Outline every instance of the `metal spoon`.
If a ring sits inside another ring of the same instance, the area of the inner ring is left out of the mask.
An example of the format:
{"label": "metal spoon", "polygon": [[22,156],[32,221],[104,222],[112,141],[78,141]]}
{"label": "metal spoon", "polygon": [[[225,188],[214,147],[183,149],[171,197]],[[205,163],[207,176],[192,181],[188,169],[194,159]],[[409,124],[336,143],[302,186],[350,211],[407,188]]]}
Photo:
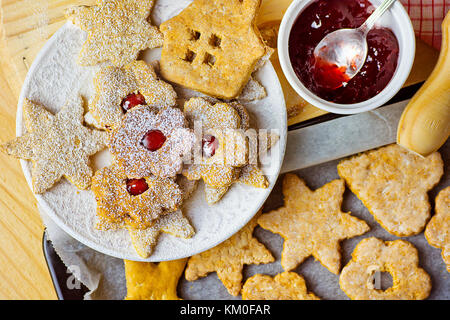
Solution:
{"label": "metal spoon", "polygon": [[359,28],[353,29],[346,28],[337,30],[325,36],[319,43],[314,50],[314,54],[316,62],[320,61],[321,66],[326,65],[333,66],[345,73],[342,74],[347,81],[354,77],[360,70],[364,64],[368,53],[368,49],[366,37],[368,33],[374,25],[377,19],[385,13],[396,0],[385,0],[368,18]]}

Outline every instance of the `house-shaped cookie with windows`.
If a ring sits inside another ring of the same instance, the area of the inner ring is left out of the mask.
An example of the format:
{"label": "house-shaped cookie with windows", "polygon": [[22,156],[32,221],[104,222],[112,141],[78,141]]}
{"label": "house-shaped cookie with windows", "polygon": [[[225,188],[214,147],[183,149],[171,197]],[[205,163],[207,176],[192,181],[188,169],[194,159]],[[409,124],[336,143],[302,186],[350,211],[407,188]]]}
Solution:
{"label": "house-shaped cookie with windows", "polygon": [[162,24],[160,28],[164,35],[164,42],[160,64],[162,77],[172,82],[217,98],[232,99],[238,96],[248,81],[257,63],[265,54],[265,46],[255,23],[256,16],[261,0],[196,0],[178,15]]}

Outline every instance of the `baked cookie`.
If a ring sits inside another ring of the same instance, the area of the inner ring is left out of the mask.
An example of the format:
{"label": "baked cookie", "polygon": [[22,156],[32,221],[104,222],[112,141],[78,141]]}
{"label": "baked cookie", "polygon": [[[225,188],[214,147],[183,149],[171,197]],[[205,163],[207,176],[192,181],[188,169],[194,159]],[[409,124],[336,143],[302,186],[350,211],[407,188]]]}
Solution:
{"label": "baked cookie", "polygon": [[126,300],[177,300],[181,299],[177,295],[177,285],[185,267],[187,259],[179,259],[181,260],[165,261],[158,263],[138,262],[136,261],[124,260],[127,293]]}
{"label": "baked cookie", "polygon": [[183,164],[183,157],[191,154],[194,137],[192,130],[188,129],[183,112],[176,108],[165,108],[158,110],[153,109],[147,106],[137,106],[127,112],[121,125],[112,132],[109,145],[111,153],[115,156],[117,161],[124,169],[127,176],[131,178],[140,178],[150,176],[151,174],[162,178],[173,177],[181,171]]}
{"label": "baked cookie", "polygon": [[285,205],[278,209],[262,215],[258,220],[258,224],[262,227],[280,235],[285,239],[281,259],[281,265],[287,271],[294,269],[308,257],[312,255],[331,272],[339,274],[341,257],[340,252],[340,241],[346,239],[361,235],[369,230],[369,226],[363,221],[340,210],[345,189],[344,180],[335,180],[314,191],[310,190],[300,178],[294,174],[286,174],[283,180],[283,185],[282,189],[284,197]]}
{"label": "baked cookie", "polygon": [[[269,187],[269,183],[266,177],[263,172],[258,165],[258,159],[255,159],[256,164],[248,164],[240,168],[239,169],[239,178],[233,183],[240,183],[256,188],[260,188],[264,189]],[[230,186],[226,186],[215,188],[205,184],[205,194],[207,203],[211,205],[218,202],[226,193],[229,190]],[[279,139],[278,135],[272,133],[268,135],[264,134],[260,131],[258,143],[259,147],[258,153],[260,157],[264,155]]]}
{"label": "baked cookie", "polygon": [[183,214],[181,210],[176,211],[160,217],[149,227],[145,229],[137,229],[132,227],[128,227],[129,232],[133,246],[140,257],[147,258],[151,255],[156,244],[160,234],[163,232],[179,238],[188,239],[192,237],[195,233],[194,229],[187,218]]}
{"label": "baked cookie", "polygon": [[41,105],[25,99],[23,106],[23,119],[28,132],[0,146],[1,150],[12,156],[32,161],[33,165],[32,174],[33,191],[38,194],[45,192],[55,184],[61,177],[65,177],[78,188],[85,189],[91,185],[93,171],[90,166],[90,157],[105,147],[108,137],[106,132],[89,129],[83,125],[83,115],[84,111],[82,98],[78,95],[76,98],[69,100],[63,108],[54,116]]}
{"label": "baked cookie", "polygon": [[161,59],[161,72],[164,78],[170,81],[217,98],[230,99],[237,98],[248,81],[257,64],[266,53],[266,49],[255,23],[256,14],[260,5],[260,0],[196,0],[178,15],[162,24],[160,28],[164,36],[164,42]]}
{"label": "baked cookie", "polygon": [[216,271],[218,276],[231,295],[237,296],[241,290],[242,272],[244,264],[262,264],[273,262],[274,258],[270,252],[255,238],[252,236],[253,231],[257,224],[255,220],[259,214],[254,218],[242,229],[229,239],[215,247],[190,258],[185,272],[185,276],[188,281],[193,281],[205,276],[209,273]]}
{"label": "baked cookie", "polygon": [[[229,129],[234,130],[240,129],[241,123],[241,118],[238,112],[232,105],[224,103],[219,103],[213,104],[202,98],[193,98],[185,103],[184,110],[187,118],[194,127],[199,123],[202,129],[201,133],[202,137],[202,141],[199,150],[194,148],[194,163],[183,170],[183,174],[190,180],[198,180],[202,179],[209,187],[219,188],[229,186],[239,177],[239,171],[234,162],[227,160],[229,155],[233,156],[232,158],[242,162],[242,149],[246,155],[246,141],[241,139],[235,144],[231,144],[231,151],[227,150],[227,137],[225,131]],[[241,155],[234,157],[237,149]],[[211,134],[204,134],[203,130],[210,133]],[[220,134],[220,137],[214,136]]]}
{"label": "baked cookie", "polygon": [[[419,300],[427,298],[431,289],[431,280],[429,276],[419,265],[418,251],[412,244],[403,240],[385,241],[372,237],[364,239],[357,245],[352,254],[352,259],[342,270],[339,280],[340,287],[351,299],[358,300]],[[389,272],[393,279],[393,286],[385,290],[374,288],[373,281],[373,276],[375,272]]]}
{"label": "baked cookie", "polygon": [[135,229],[146,229],[154,224],[159,217],[165,215],[178,209],[182,201],[182,194],[178,185],[171,178],[159,178],[152,176],[139,179],[129,178],[124,171],[118,164],[114,163],[113,165],[104,168],[96,172],[92,181],[92,190],[95,195],[97,203],[97,215],[106,218],[108,221],[116,223],[124,223],[125,225]]}
{"label": "baked cookie", "polygon": [[284,272],[272,277],[267,275],[257,274],[247,279],[242,289],[242,296],[243,300],[320,300],[317,296],[312,293],[308,293],[305,281],[300,275],[294,272]]}
{"label": "baked cookie", "polygon": [[444,261],[447,266],[447,271],[450,272],[450,186],[440,191],[436,199],[435,204],[435,214],[430,221],[427,226],[425,230],[425,236],[429,244],[442,250],[442,257]]}
{"label": "baked cookie", "polygon": [[344,179],[349,187],[363,203],[374,217],[388,232],[397,236],[409,236],[421,233],[430,217],[430,206],[427,194],[439,181],[443,173],[443,162],[440,154],[436,152],[426,158],[416,155],[398,145],[394,144],[358,155],[346,160],[341,161],[337,167],[339,175]]}
{"label": "baked cookie", "polygon": [[177,95],[171,85],[159,79],[152,67],[143,61],[134,61],[121,68],[112,66],[102,66],[94,78],[94,83],[95,91],[92,98],[89,103],[89,108],[90,112],[101,128],[112,128],[120,125],[124,114],[132,108],[138,105],[146,105],[157,108],[161,108],[175,106]]}
{"label": "baked cookie", "polygon": [[[191,124],[197,130],[197,122],[206,133],[203,135],[201,149],[202,158],[198,160],[194,159],[194,164],[184,169],[183,173],[188,179],[195,180],[202,179],[205,183],[205,193],[208,204],[214,204],[222,198],[233,183],[238,182],[259,188],[268,188],[268,182],[258,165],[258,150],[251,150],[252,146],[257,149],[259,136],[255,134],[255,141],[249,143],[250,116],[245,108],[237,102],[215,104],[203,98],[191,98],[185,105],[185,113]],[[273,144],[278,140],[273,137]]]}
{"label": "baked cookie", "polygon": [[182,210],[178,210],[163,215],[156,219],[152,225],[144,229],[139,229],[132,226],[128,226],[124,221],[116,222],[102,216],[97,216],[96,229],[104,231],[114,231],[126,228],[127,229],[133,246],[137,254],[144,259],[150,257],[157,243],[161,233],[165,233],[178,238],[187,239],[191,238],[195,233],[194,229],[187,218],[183,215]]}
{"label": "baked cookie", "polygon": [[140,51],[149,48],[154,48],[162,46],[163,41],[163,37],[157,27],[153,26],[149,23],[149,16],[154,4],[154,0],[97,0],[97,5],[91,6],[81,6],[69,8],[66,12],[66,17],[73,23],[87,33],[87,37],[84,43],[78,59],[79,64],[85,66],[90,66],[109,61],[114,65],[120,67],[136,60]]}

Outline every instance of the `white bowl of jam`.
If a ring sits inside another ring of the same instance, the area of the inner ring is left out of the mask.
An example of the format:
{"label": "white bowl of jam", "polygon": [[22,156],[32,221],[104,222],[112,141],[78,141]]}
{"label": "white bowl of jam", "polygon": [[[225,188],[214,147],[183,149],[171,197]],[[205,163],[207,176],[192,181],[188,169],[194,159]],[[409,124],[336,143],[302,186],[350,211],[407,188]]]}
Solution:
{"label": "white bowl of jam", "polygon": [[415,49],[415,40],[414,31],[408,15],[398,0],[379,20],[367,36],[368,48],[368,55],[363,67],[357,75],[342,86],[335,89],[329,89],[314,79],[314,48],[324,36],[333,31],[343,28],[356,28],[360,26],[382,1],[378,0],[294,0],[286,12],[281,23],[278,39],[278,48],[280,63],[286,77],[291,85],[299,95],[314,106],[330,112],[342,114],[350,114],[368,111],[381,106],[390,100],[401,89],[409,74],[414,61]]}

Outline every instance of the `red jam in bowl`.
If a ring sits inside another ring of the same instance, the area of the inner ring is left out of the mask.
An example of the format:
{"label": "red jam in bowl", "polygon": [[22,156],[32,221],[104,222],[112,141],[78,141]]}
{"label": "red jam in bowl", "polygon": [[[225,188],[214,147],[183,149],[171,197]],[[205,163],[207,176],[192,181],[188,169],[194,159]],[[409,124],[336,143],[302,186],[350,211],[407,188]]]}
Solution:
{"label": "red jam in bowl", "polygon": [[331,65],[328,73],[315,71],[316,60],[313,53],[316,46],[327,34],[342,28],[358,28],[376,8],[367,0],[317,0],[304,9],[297,18],[292,28],[289,39],[289,52],[291,63],[296,74],[305,87],[324,100],[342,104],[351,104],[365,101],[375,96],[385,88],[394,75],[398,63],[399,49],[398,41],[390,29],[381,27],[374,27],[367,35],[368,53],[365,63],[359,73],[343,85],[336,88],[335,81],[340,80],[338,68],[334,69]]}

